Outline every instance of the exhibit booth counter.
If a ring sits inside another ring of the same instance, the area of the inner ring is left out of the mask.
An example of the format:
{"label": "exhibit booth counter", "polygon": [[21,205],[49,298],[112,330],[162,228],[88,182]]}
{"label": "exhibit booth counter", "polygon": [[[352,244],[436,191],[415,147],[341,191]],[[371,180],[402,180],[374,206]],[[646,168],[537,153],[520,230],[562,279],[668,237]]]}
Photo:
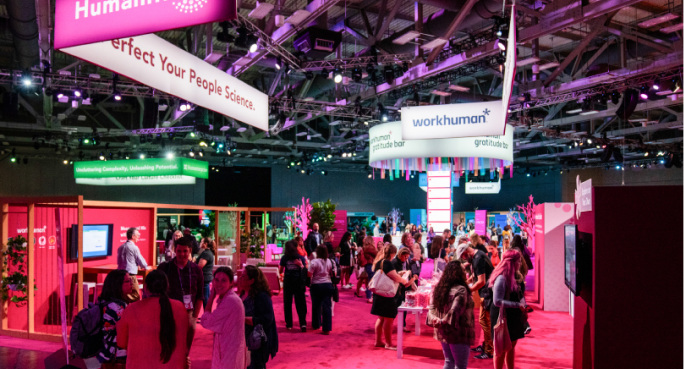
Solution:
{"label": "exhibit booth counter", "polygon": [[[158,223],[157,218],[158,209],[178,209],[197,211],[210,211],[215,212],[214,237],[217,247],[215,265],[226,265],[238,270],[247,258],[240,253],[240,219],[250,219],[251,213],[290,212],[292,208],[262,208],[199,206],[164,204],[97,201],[84,200],[82,196],[63,197],[0,198],[0,206],[2,210],[2,223],[0,227],[0,238],[3,250],[7,250],[9,238],[24,237],[26,243],[20,254],[24,255],[23,268],[26,278],[25,284],[13,285],[13,289],[7,290],[8,298],[2,301],[0,309],[0,335],[58,342],[62,339],[62,316],[66,317],[66,325],[70,325],[73,316],[96,297],[101,291],[101,285],[107,273],[116,268],[116,255],[118,247],[127,240],[126,231],[133,226],[139,230],[140,236],[136,244],[150,267],[156,268],[158,248],[155,244]],[[18,270],[10,259],[9,268],[3,271],[3,277],[13,276]],[[4,265],[6,255],[0,253],[0,265]],[[21,288],[36,293],[21,294]],[[139,276],[144,278],[148,272],[141,270]],[[249,233],[250,222],[245,222]],[[264,245],[268,245],[268,240],[264,239]]]}

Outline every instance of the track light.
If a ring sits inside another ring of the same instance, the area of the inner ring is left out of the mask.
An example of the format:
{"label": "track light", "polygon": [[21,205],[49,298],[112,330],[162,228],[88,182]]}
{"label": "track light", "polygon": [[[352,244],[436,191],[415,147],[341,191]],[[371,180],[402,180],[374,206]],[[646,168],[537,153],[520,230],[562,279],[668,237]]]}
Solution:
{"label": "track light", "polygon": [[101,152],[99,154],[99,158],[100,160],[104,160],[105,159],[104,154],[105,153]]}
{"label": "track light", "polygon": [[32,79],[30,72],[26,71],[24,72],[22,72],[22,76],[21,79],[23,86],[27,87],[31,86],[33,82]]}
{"label": "track light", "polygon": [[645,86],[642,86],[640,91],[640,95],[639,95],[641,99],[648,99],[648,87],[644,85]]}
{"label": "track light", "polygon": [[385,79],[388,84],[392,84],[394,83],[395,75],[393,68],[390,66],[388,65],[384,67],[384,75]]}
{"label": "track light", "polygon": [[120,101],[122,98],[121,94],[117,91],[114,91],[113,96],[116,101]]}
{"label": "track light", "polygon": [[375,67],[372,63],[368,63],[366,70],[369,75],[372,75],[375,71]]}
{"label": "track light", "polygon": [[362,73],[361,69],[357,67],[352,70],[352,78],[355,82],[360,83],[362,79]]}
{"label": "track light", "polygon": [[500,50],[505,51],[506,49],[506,45],[503,39],[498,39],[497,42],[497,46]]}
{"label": "track light", "polygon": [[173,152],[169,152],[166,154],[166,158],[169,159],[173,159],[174,157],[175,156]]}
{"label": "track light", "polygon": [[247,44],[249,47],[249,51],[252,53],[256,52],[258,48],[258,39],[257,37],[253,35],[249,35],[247,38]]}
{"label": "track light", "polygon": [[73,92],[74,97],[79,98],[82,96],[82,93],[80,89],[75,89]]}
{"label": "track light", "polygon": [[615,91],[614,90],[611,94],[611,102],[616,105],[619,103],[619,100],[621,96],[619,92]]}
{"label": "track light", "polygon": [[280,56],[278,56],[277,55],[276,60],[275,66],[277,70],[280,70],[281,68],[282,61]]}
{"label": "track light", "polygon": [[308,70],[305,74],[306,79],[308,80],[312,80],[314,79],[314,75],[313,72],[309,71]]}
{"label": "track light", "polygon": [[323,68],[321,72],[321,77],[324,77],[322,78],[327,79],[329,75],[329,73],[327,69],[325,68]]}
{"label": "track light", "polygon": [[335,83],[339,83],[342,82],[342,72],[340,68],[335,68],[334,71],[333,76],[334,74],[334,81]]}

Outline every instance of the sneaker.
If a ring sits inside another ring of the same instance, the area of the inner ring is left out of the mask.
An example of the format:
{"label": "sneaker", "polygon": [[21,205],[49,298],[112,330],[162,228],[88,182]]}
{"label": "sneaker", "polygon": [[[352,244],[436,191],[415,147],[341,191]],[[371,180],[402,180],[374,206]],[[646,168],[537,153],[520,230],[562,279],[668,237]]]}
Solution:
{"label": "sneaker", "polygon": [[474,356],[474,358],[479,359],[491,359],[494,357],[484,352],[479,355]]}
{"label": "sneaker", "polygon": [[525,329],[524,334],[527,335],[530,333],[531,333],[532,330],[530,326],[529,326]]}
{"label": "sneaker", "polygon": [[347,289],[351,289],[353,287],[350,285],[345,285],[341,288]]}
{"label": "sneaker", "polygon": [[360,291],[365,292],[366,290],[366,288],[365,287],[361,287],[360,290]]}
{"label": "sneaker", "polygon": [[473,352],[482,353],[483,351],[482,345],[479,345],[479,346],[472,348],[471,347],[471,352]]}

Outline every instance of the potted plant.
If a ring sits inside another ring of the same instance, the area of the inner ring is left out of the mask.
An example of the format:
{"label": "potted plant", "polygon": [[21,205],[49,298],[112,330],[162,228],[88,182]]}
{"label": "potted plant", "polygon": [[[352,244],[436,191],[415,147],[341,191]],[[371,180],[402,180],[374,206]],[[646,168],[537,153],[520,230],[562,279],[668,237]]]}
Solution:
{"label": "potted plant", "polygon": [[[0,271],[4,275],[0,284],[0,298],[4,301],[11,301],[18,307],[25,305],[28,300],[28,281],[26,260],[27,240],[21,236],[8,239],[7,248],[3,251],[4,261]],[[38,289],[34,284],[34,290]]]}

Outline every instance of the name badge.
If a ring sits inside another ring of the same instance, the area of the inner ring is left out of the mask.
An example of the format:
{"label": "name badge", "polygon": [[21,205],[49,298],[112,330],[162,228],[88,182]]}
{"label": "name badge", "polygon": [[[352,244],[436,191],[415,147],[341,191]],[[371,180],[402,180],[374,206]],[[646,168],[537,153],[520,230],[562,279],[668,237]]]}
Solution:
{"label": "name badge", "polygon": [[184,305],[187,310],[193,309],[193,306],[192,295],[183,295],[183,301]]}

